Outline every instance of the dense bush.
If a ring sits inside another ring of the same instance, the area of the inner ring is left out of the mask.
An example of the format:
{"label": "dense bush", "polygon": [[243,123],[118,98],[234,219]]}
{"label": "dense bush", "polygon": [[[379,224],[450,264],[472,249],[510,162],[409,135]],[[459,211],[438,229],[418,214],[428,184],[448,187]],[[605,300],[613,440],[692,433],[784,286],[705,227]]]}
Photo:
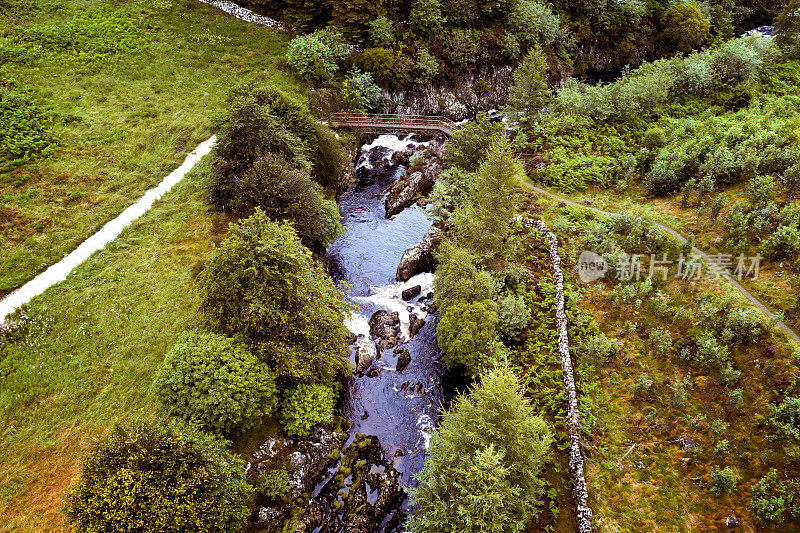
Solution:
{"label": "dense bush", "polygon": [[485,113],[479,113],[474,121],[467,123],[446,142],[444,147],[446,152],[445,161],[449,164],[470,172],[475,172],[483,161],[493,145],[504,137],[504,127],[502,123],[492,122]]}
{"label": "dense bush", "polygon": [[118,424],[89,446],[66,496],[65,510],[69,521],[77,531],[150,532],[154,533],[196,531],[228,533],[244,528],[251,491],[244,479],[244,462],[228,452],[222,444],[194,430],[182,429],[167,422]]}
{"label": "dense bush", "polygon": [[342,31],[349,42],[358,43],[365,43],[370,35],[370,22],[378,18],[384,11],[383,7],[380,2],[376,2],[372,0],[339,0],[325,3],[331,8],[330,25]]}
{"label": "dense bush", "polygon": [[312,428],[321,423],[332,422],[336,400],[334,392],[330,387],[323,385],[301,384],[287,390],[281,403],[281,412],[280,421],[286,432],[291,435],[307,436]]}
{"label": "dense bush", "polygon": [[694,359],[701,368],[708,370],[720,370],[726,366],[730,359],[728,347],[717,340],[715,336],[709,333],[704,333],[696,338],[697,348]]}
{"label": "dense bush", "polygon": [[440,61],[431,54],[428,49],[421,46],[417,53],[417,59],[412,68],[412,78],[417,85],[421,87],[428,87],[431,83],[439,74],[441,66]]}
{"label": "dense bush", "polygon": [[661,23],[664,28],[663,33],[664,38],[673,45],[676,50],[686,53],[703,44],[708,36],[711,24],[697,4],[680,2],[667,7],[661,18]]}
{"label": "dense bush", "polygon": [[242,337],[256,354],[270,362],[280,377],[299,380],[328,382],[349,371],[345,347],[346,330],[343,315],[348,309],[343,296],[330,279],[313,261],[311,253],[300,241],[291,226],[275,224],[258,207],[251,216],[237,224],[232,224],[228,238],[216,248],[203,273],[203,298],[202,309],[213,327],[228,335]]}
{"label": "dense bush", "polygon": [[348,110],[362,112],[371,112],[375,111],[379,108],[381,101],[381,91],[370,72],[363,73],[355,69],[342,83],[342,94],[344,105]]}
{"label": "dense bush", "polygon": [[0,172],[6,172],[38,156],[47,156],[53,151],[55,141],[51,128],[54,117],[41,108],[26,94],[18,90],[10,89],[0,86]]}
{"label": "dense bush", "polygon": [[531,47],[536,44],[547,47],[553,44],[559,39],[561,22],[558,16],[553,13],[551,7],[535,0],[521,0],[508,15],[507,27],[525,47]]}
{"label": "dense bush", "polygon": [[547,85],[546,78],[547,65],[545,56],[537,46],[530,50],[514,73],[514,83],[511,88],[509,95],[508,103],[510,114],[516,121],[527,128],[533,126],[537,114],[549,100],[550,92]]}
{"label": "dense bush", "polygon": [[443,310],[441,318],[437,325],[437,337],[439,345],[444,354],[444,360],[450,368],[463,364],[471,376],[476,376],[496,363],[501,350],[497,335],[499,320],[496,302],[489,300],[472,302],[460,300],[453,305]]}
{"label": "dense bush", "polygon": [[407,80],[409,72],[412,66],[411,61],[398,52],[387,48],[367,48],[357,59],[357,63],[360,68],[367,72],[371,73],[378,84],[383,87],[396,88],[402,85]]}
{"label": "dense bush", "polygon": [[723,470],[718,467],[714,467],[711,472],[710,491],[716,496],[718,496],[732,492],[736,485],[738,480],[738,477],[731,467],[727,466]]}
{"label": "dense bush", "polygon": [[437,307],[442,310],[446,309],[454,305],[459,301],[473,302],[494,298],[494,283],[488,272],[478,269],[475,265],[474,258],[467,250],[456,245],[451,240],[444,240],[440,245],[437,253],[438,265],[434,282],[434,296]]}
{"label": "dense bush", "polygon": [[765,257],[772,260],[789,259],[795,258],[800,250],[800,230],[795,226],[780,225],[777,229],[763,244],[762,249]]}
{"label": "dense bush", "polygon": [[418,476],[421,485],[412,491],[414,510],[407,527],[413,533],[456,531],[467,533],[504,533],[521,531],[536,514],[544,493],[544,482],[539,478],[553,438],[550,428],[534,411],[524,394],[514,373],[506,367],[500,367],[483,375],[478,386],[455,400],[451,409],[444,413],[441,425],[435,433],[423,470]]}
{"label": "dense bush", "polygon": [[800,0],[789,0],[784,9],[775,21],[775,25],[779,28],[780,32],[776,39],[778,43],[789,57],[800,55]]}
{"label": "dense bush", "polygon": [[243,347],[238,345],[231,339],[211,333],[186,333],[168,352],[155,378],[154,387],[155,393],[165,412],[210,431],[228,435],[251,428],[260,422],[263,416],[273,414],[277,403],[276,389],[273,376],[268,367],[259,361]]}
{"label": "dense bush", "polygon": [[227,206],[239,217],[246,217],[252,214],[255,209],[260,207],[269,218],[290,223],[305,244],[318,248],[326,248],[345,231],[340,224],[340,217],[337,205],[334,201],[325,199],[321,188],[306,172],[291,165],[280,155],[268,154],[254,162],[252,167],[236,178],[231,185],[232,197]]}
{"label": "dense bush", "polygon": [[600,363],[607,362],[609,358],[619,353],[620,347],[616,341],[607,337],[603,334],[598,334],[588,338],[585,343],[585,355],[590,361]]}
{"label": "dense bush", "polygon": [[530,323],[531,317],[531,313],[527,306],[523,297],[505,292],[497,301],[499,323],[498,330],[501,337],[506,340],[516,340],[524,329]]}
{"label": "dense bush", "polygon": [[775,439],[783,439],[796,442],[800,440],[800,398],[791,397],[778,404],[772,404],[768,405],[768,415],[767,424],[770,429],[770,438]]}
{"label": "dense bush", "polygon": [[465,69],[473,65],[478,61],[480,49],[478,38],[473,31],[460,29],[455,29],[447,32],[443,38],[444,56],[455,69]]}
{"label": "dense bush", "polygon": [[445,20],[442,14],[442,8],[440,0],[415,0],[410,15],[410,23],[413,30],[423,37],[432,38],[437,37],[444,24]]}
{"label": "dense bush", "polygon": [[428,211],[435,222],[441,222],[452,217],[454,212],[468,197],[472,185],[475,179],[474,175],[457,167],[453,167],[442,172],[436,180],[430,198],[431,202],[428,205]]}
{"label": "dense bush", "polygon": [[347,49],[341,36],[330,30],[318,30],[312,34],[297,36],[288,45],[286,56],[289,65],[296,70],[303,79],[310,80],[320,83],[327,83],[339,69],[338,63],[344,56]]}
{"label": "dense bush", "polygon": [[752,505],[755,517],[762,526],[773,526],[779,524],[786,510],[787,499],[780,489],[777,470],[771,468],[767,474],[751,487],[752,499]]}
{"label": "dense bush", "polygon": [[369,22],[369,31],[371,45],[377,47],[386,47],[390,46],[394,43],[395,37],[394,38],[393,24],[383,15]]}

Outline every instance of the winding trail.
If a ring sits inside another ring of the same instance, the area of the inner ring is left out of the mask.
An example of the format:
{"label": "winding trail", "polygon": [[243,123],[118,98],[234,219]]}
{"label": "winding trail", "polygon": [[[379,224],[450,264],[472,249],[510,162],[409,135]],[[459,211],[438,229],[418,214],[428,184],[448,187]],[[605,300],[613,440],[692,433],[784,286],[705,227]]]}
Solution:
{"label": "winding trail", "polygon": [[[768,317],[784,332],[797,343],[800,344],[800,336],[792,329],[782,321],[778,320],[776,315],[769,310],[766,306],[736,280],[726,272],[722,270],[721,275],[754,305],[759,309]],[[595,207],[584,205],[560,196],[525,181],[520,180],[524,186],[536,192],[550,197],[571,206],[591,211],[606,216],[611,216],[618,215],[618,212],[606,211]],[[686,243],[687,239],[675,230],[661,223],[654,222],[654,225],[674,238],[682,244]],[[705,261],[710,264],[714,264],[715,262],[710,255],[696,247],[692,247],[693,252],[699,256]]]}
{"label": "winding trail", "polygon": [[195,165],[204,156],[210,152],[216,141],[216,134],[199,145],[189,154],[181,165],[162,180],[156,187],[152,188],[114,219],[108,222],[98,231],[84,241],[74,250],[40,274],[0,300],[0,327],[7,316],[52,286],[65,280],[70,272],[86,260],[95,252],[104,248],[107,243],[117,238],[127,226],[149,210],[155,202],[172,189]]}

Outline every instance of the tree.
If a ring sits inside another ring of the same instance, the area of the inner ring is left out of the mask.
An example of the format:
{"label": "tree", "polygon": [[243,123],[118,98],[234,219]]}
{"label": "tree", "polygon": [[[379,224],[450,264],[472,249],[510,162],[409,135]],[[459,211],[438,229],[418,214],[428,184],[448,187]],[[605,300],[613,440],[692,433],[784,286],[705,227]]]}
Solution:
{"label": "tree", "polygon": [[232,435],[253,427],[261,421],[263,416],[274,414],[277,403],[277,393],[272,372],[245,348],[237,344],[231,339],[212,333],[201,333],[191,332],[183,335],[167,354],[156,376],[154,387],[158,400],[166,413],[207,430],[226,435]]}
{"label": "tree", "polygon": [[344,81],[342,85],[342,94],[345,107],[351,111],[364,112],[375,111],[380,105],[382,97],[380,89],[374,80],[370,72],[362,73],[358,69],[354,69]]}
{"label": "tree", "polygon": [[413,67],[413,79],[416,84],[422,87],[428,86],[439,74],[441,66],[441,62],[430,53],[428,49],[424,47],[420,47],[417,54],[418,58]]}
{"label": "tree", "polygon": [[532,127],[535,121],[536,114],[545,106],[549,99],[550,92],[547,85],[546,77],[547,71],[546,58],[538,47],[534,47],[528,52],[523,61],[514,73],[514,82],[509,95],[509,107],[517,121],[526,128]]}
{"label": "tree", "polygon": [[213,328],[229,336],[240,336],[254,352],[272,365],[279,377],[293,381],[330,382],[351,370],[346,355],[346,338],[348,331],[344,325],[344,313],[349,311],[343,295],[324,272],[314,263],[310,251],[303,245],[291,226],[272,222],[259,207],[252,215],[238,224],[232,224],[228,238],[216,248],[205,269],[202,280],[203,301],[201,307]]}
{"label": "tree", "polygon": [[358,65],[364,70],[372,74],[376,82],[383,87],[396,87],[405,83],[411,64],[410,60],[404,57],[400,53],[390,49],[382,48],[370,48],[365,50],[357,60]]}
{"label": "tree", "polygon": [[437,222],[441,222],[452,217],[455,210],[459,206],[467,199],[470,189],[475,178],[473,174],[462,170],[456,167],[452,167],[442,172],[436,180],[430,197],[431,201],[428,208],[431,218]]}
{"label": "tree", "polygon": [[482,371],[496,363],[498,358],[502,353],[502,346],[499,342],[497,332],[499,321],[496,303],[490,300],[471,302],[460,300],[453,305],[443,310],[440,320],[437,325],[437,340],[444,354],[444,358],[449,368],[464,364],[470,376],[478,376]]}
{"label": "tree", "polygon": [[286,391],[281,407],[281,415],[280,420],[282,425],[288,434],[292,435],[307,436],[312,428],[321,423],[329,422],[333,420],[336,398],[333,390],[329,387],[322,385],[300,384]]}
{"label": "tree", "polygon": [[332,2],[331,25],[340,29],[349,42],[365,44],[370,35],[370,22],[378,18],[383,12],[384,0],[338,0]]}
{"label": "tree", "polygon": [[388,20],[386,16],[382,15],[381,16],[373,20],[369,23],[369,32],[371,44],[376,47],[388,47],[392,45],[395,40],[393,28],[393,24]]}
{"label": "tree", "polygon": [[679,2],[667,8],[660,19],[663,27],[663,36],[667,42],[671,43],[677,51],[688,53],[705,42],[710,30],[710,23],[697,4]]}
{"label": "tree", "polygon": [[535,0],[521,0],[508,15],[507,26],[525,47],[531,47],[537,44],[547,48],[558,40],[561,23],[559,17],[553,13],[550,7]]}
{"label": "tree", "polygon": [[413,5],[411,12],[410,21],[412,29],[420,35],[429,38],[435,38],[442,28],[444,24],[445,20],[442,14],[442,7],[439,0],[416,0]]}
{"label": "tree", "polygon": [[306,245],[319,249],[325,249],[344,233],[337,205],[334,201],[325,199],[320,185],[313,181],[308,173],[291,165],[282,155],[267,154],[255,162],[252,167],[233,180],[230,187],[231,195],[228,205],[233,213],[242,218],[250,216],[256,208],[260,207],[268,217],[274,220],[291,223],[300,238]]}
{"label": "tree", "polygon": [[501,123],[492,122],[486,113],[479,113],[474,120],[466,124],[445,143],[445,162],[471,173],[476,171],[493,145],[505,135],[505,126]]}
{"label": "tree", "polygon": [[243,461],[228,452],[221,443],[202,433],[162,421],[118,424],[90,445],[79,467],[79,475],[73,480],[65,499],[65,510],[69,521],[78,532],[148,532],[159,533],[197,531],[225,533],[242,529],[249,511],[248,504],[253,492],[245,481]]}
{"label": "tree", "polygon": [[529,323],[531,319],[531,313],[526,304],[523,297],[510,293],[506,293],[498,299],[499,332],[502,338],[508,340],[515,340]]}
{"label": "tree", "polygon": [[447,15],[448,20],[452,23],[467,27],[474,26],[479,20],[476,0],[444,0],[443,5],[443,10]]}
{"label": "tree", "polygon": [[477,269],[474,263],[474,258],[469,251],[458,246],[448,238],[440,243],[437,255],[438,264],[434,281],[434,296],[437,307],[444,310],[459,301],[475,302],[481,300],[492,299],[494,292],[494,283],[489,273]]}
{"label": "tree", "polygon": [[542,501],[544,482],[539,477],[553,439],[551,430],[526,399],[514,373],[505,365],[482,374],[479,384],[467,394],[456,398],[451,409],[443,414],[442,423],[434,435],[422,472],[418,475],[419,487],[411,491],[414,509],[407,528],[413,533],[480,533],[514,533],[522,530],[527,522],[534,518]]}
{"label": "tree", "polygon": [[493,261],[507,256],[509,252],[510,220],[515,214],[518,202],[514,192],[524,171],[522,164],[514,155],[510,144],[504,139],[492,146],[487,157],[478,170],[475,181],[467,200],[455,213],[454,217],[456,229],[457,242],[470,250],[474,250],[477,256],[485,262]]}
{"label": "tree", "polygon": [[775,39],[779,45],[789,57],[800,55],[800,0],[790,0],[784,9],[776,19],[775,24],[780,31]]}
{"label": "tree", "polygon": [[298,72],[301,78],[312,81],[318,84],[326,84],[338,70],[338,61],[345,57],[346,47],[340,37],[336,33],[329,30],[319,30],[312,34],[297,36],[289,43],[286,54],[287,63]]}

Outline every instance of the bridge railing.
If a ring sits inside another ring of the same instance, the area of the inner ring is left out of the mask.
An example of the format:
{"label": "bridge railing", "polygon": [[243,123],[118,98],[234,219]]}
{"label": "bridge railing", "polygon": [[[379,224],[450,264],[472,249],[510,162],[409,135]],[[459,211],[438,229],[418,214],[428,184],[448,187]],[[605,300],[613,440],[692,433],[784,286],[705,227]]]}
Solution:
{"label": "bridge railing", "polygon": [[329,122],[334,125],[360,128],[422,130],[438,130],[450,135],[459,130],[459,126],[451,120],[444,117],[408,115],[366,114],[344,113],[338,113],[331,115]]}

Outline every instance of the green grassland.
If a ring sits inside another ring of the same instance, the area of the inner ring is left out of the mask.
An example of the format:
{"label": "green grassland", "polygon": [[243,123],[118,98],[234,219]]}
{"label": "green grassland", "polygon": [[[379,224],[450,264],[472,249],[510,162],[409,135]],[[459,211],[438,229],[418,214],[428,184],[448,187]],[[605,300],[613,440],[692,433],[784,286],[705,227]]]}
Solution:
{"label": "green grassland", "polygon": [[281,69],[287,36],[279,32],[239,21],[211,7],[192,0],[90,1],[11,0],[0,8],[0,85],[17,92],[39,109],[54,143],[49,157],[35,157],[10,169],[0,159],[0,244],[4,257],[0,264],[0,294],[15,288],[62,257],[179,165],[187,153],[209,136],[230,88],[249,77],[262,78],[294,95],[300,90],[292,76]]}

